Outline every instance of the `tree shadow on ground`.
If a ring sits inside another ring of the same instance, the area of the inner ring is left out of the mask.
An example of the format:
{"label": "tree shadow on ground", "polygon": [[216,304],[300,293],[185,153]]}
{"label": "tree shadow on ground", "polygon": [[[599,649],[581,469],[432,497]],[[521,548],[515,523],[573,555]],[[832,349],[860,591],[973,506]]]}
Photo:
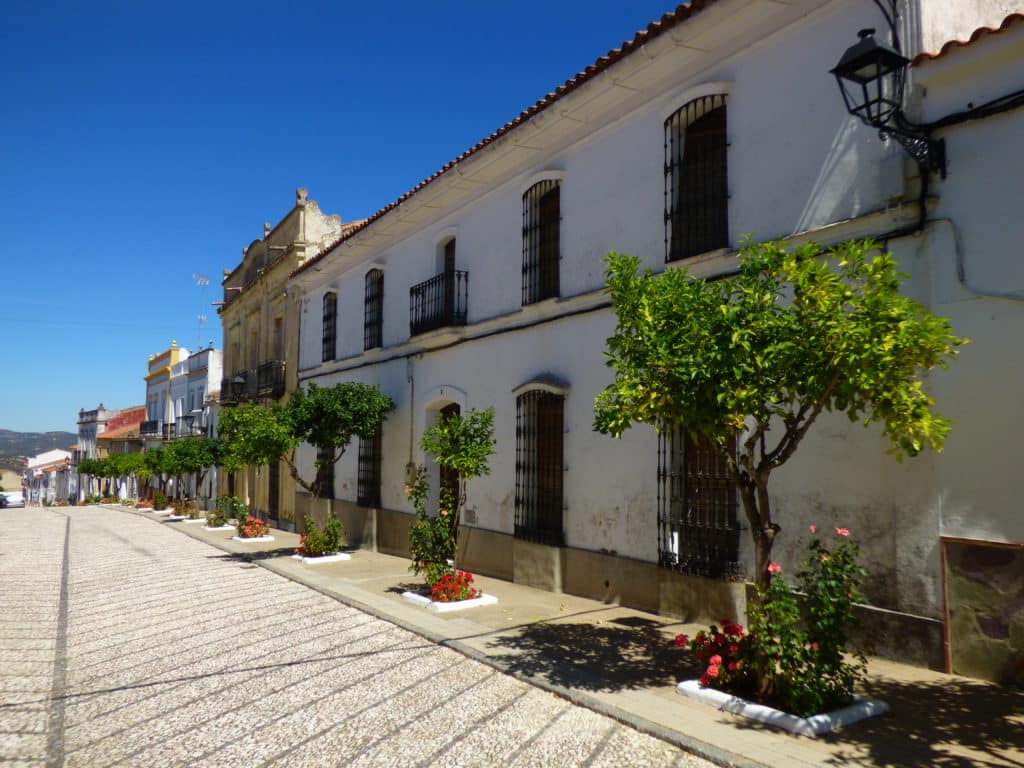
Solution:
{"label": "tree shadow on ground", "polygon": [[659,622],[639,617],[625,617],[600,623],[538,622],[493,638],[489,643],[493,657],[511,672],[543,679],[553,684],[593,691],[612,691],[675,684],[679,678],[699,675],[691,655],[673,646],[670,636]]}
{"label": "tree shadow on ground", "polygon": [[[818,738],[832,746],[832,755],[823,761],[822,765],[925,766],[932,768],[1021,768],[1024,764],[1024,691],[961,678],[950,677],[935,681],[910,682],[879,678],[870,679],[864,687],[864,693],[887,702],[892,710],[889,714],[865,720]],[[738,720],[738,727],[749,730],[778,730],[747,720]]]}
{"label": "tree shadow on ground", "polygon": [[417,594],[428,596],[430,593],[428,587],[420,580],[415,582],[399,583],[386,589],[386,593],[398,594],[400,595],[405,592],[411,592]]}
{"label": "tree shadow on ground", "polygon": [[281,547],[269,550],[263,550],[248,552],[223,552],[219,554],[209,556],[210,559],[216,559],[239,562],[250,562],[278,558],[284,556],[289,556],[294,553],[294,547]]}

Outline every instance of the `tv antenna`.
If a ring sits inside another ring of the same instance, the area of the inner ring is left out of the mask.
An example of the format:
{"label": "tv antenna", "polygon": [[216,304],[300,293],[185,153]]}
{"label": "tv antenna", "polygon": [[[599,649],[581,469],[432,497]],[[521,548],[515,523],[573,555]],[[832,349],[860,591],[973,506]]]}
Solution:
{"label": "tv antenna", "polygon": [[193,272],[192,277],[200,291],[200,314],[198,315],[197,342],[195,351],[198,352],[201,348],[201,343],[203,332],[203,327],[207,320],[205,312],[206,287],[209,283],[209,278],[203,275]]}

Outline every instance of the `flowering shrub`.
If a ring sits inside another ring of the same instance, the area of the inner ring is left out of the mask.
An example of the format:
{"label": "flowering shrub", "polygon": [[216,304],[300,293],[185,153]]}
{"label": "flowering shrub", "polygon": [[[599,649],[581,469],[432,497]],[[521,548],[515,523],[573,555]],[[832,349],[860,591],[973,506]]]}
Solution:
{"label": "flowering shrub", "polygon": [[472,587],[474,580],[473,576],[468,572],[460,570],[442,574],[436,583],[431,586],[431,600],[437,602],[452,602],[473,599],[480,596],[480,591]]}
{"label": "flowering shrub", "polygon": [[160,511],[165,510],[168,506],[168,499],[166,495],[158,491],[154,496],[153,503],[153,507],[155,511]]}
{"label": "flowering shrub", "polygon": [[723,619],[721,628],[714,624],[707,630],[701,630],[692,640],[685,635],[680,635],[675,638],[675,646],[680,647],[689,647],[700,663],[706,666],[700,678],[701,685],[708,685],[737,692],[746,692],[752,689],[752,670],[748,660],[750,652],[751,637],[745,633],[744,628],[728,619]]}
{"label": "flowering shrub", "polygon": [[152,500],[143,499],[145,500],[140,500],[134,504],[136,509],[153,509],[154,504]]}
{"label": "flowering shrub", "polygon": [[427,585],[433,586],[438,583],[443,576],[453,574],[454,568],[448,562],[454,558],[455,547],[448,507],[452,506],[449,489],[441,488],[441,508],[435,518],[426,514],[426,503],[429,492],[429,486],[425,468],[419,467],[411,484],[405,487],[406,494],[413,503],[417,515],[409,533],[412,562],[411,569],[417,574],[423,573]]}
{"label": "flowering shrub", "polygon": [[332,510],[328,514],[322,531],[310,515],[306,515],[304,519],[304,525],[306,532],[300,535],[300,544],[293,552],[308,557],[313,557],[336,554],[345,542],[345,537],[343,525],[337,518]]}
{"label": "flowering shrub", "polygon": [[[782,567],[773,562],[766,566],[771,579],[767,588],[757,588],[756,600],[750,605],[748,634],[731,621],[723,621],[721,629],[714,625],[690,639],[685,635],[676,636],[675,645],[689,648],[706,668],[700,679],[701,684],[754,699],[804,717],[846,704],[862,674],[866,659],[860,653],[847,657],[846,648],[849,632],[854,627],[853,605],[860,600],[859,583],[865,572],[855,563],[860,552],[846,528],[835,528],[836,541],[829,548],[816,537],[809,540],[807,557],[798,573],[801,599],[781,576]],[[810,530],[813,535],[818,530],[812,524]]]}
{"label": "flowering shrub", "polygon": [[109,496],[105,496],[100,499],[100,503],[105,504],[115,504],[119,502],[119,500],[117,497]]}
{"label": "flowering shrub", "polygon": [[269,535],[270,529],[266,522],[255,517],[250,516],[240,520],[237,527],[239,538],[256,538]]}

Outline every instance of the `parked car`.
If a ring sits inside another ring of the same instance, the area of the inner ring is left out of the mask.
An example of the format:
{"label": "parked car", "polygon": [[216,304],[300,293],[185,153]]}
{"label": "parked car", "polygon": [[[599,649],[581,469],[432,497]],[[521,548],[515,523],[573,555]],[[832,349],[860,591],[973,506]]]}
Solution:
{"label": "parked car", "polygon": [[23,492],[19,491],[14,491],[12,492],[0,492],[0,507],[4,508],[13,507],[25,507],[25,500]]}

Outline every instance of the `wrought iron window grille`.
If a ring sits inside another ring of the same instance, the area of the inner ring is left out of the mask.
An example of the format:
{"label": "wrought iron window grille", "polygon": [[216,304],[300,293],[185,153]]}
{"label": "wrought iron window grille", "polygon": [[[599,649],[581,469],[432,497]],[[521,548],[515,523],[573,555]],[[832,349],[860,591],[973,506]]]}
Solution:
{"label": "wrought iron window grille", "polygon": [[563,546],[565,542],[563,526],[564,492],[564,397],[547,391],[533,390],[524,393],[517,398],[515,507],[514,535],[518,538],[554,546]]}
{"label": "wrought iron window grille", "polygon": [[365,275],[364,322],[364,351],[382,346],[383,306],[384,274],[381,269],[372,269]]}
{"label": "wrought iron window grille", "polygon": [[333,292],[328,292],[323,299],[322,324],[322,362],[334,360],[336,353],[337,295]]}
{"label": "wrought iron window grille", "polygon": [[726,94],[703,96],[689,102],[669,117],[664,126],[664,206],[666,263],[728,246],[728,207]]}
{"label": "wrought iron window grille", "polygon": [[532,186],[523,196],[522,248],[523,252],[522,277],[522,301],[524,305],[559,296],[560,226],[560,185],[558,180],[544,180]]}
{"label": "wrought iron window grille", "polygon": [[[725,461],[706,437],[693,441],[684,428],[660,431],[658,443],[658,534],[659,562],[661,566],[689,574],[713,578],[740,579],[744,573],[739,557],[740,528],[737,513],[738,491],[728,472]],[[729,449],[735,452],[736,445],[733,439]]]}
{"label": "wrought iron window grille", "polygon": [[360,438],[359,445],[357,480],[357,502],[360,506],[373,507],[379,507],[381,503],[382,467],[382,430],[379,425],[377,430],[373,437],[369,439]]}

